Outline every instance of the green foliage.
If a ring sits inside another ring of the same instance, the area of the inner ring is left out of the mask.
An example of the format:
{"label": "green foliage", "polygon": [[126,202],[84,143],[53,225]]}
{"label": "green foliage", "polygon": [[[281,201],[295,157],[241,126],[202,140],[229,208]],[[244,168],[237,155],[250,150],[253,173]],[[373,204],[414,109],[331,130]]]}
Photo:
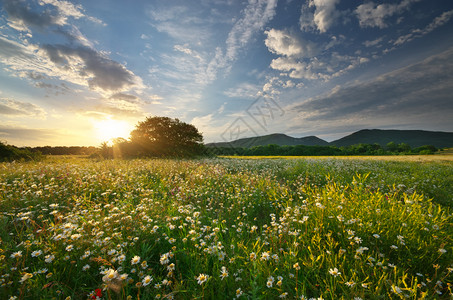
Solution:
{"label": "green foliage", "polygon": [[41,153],[37,152],[33,152],[30,150],[26,148],[20,148],[10,145],[7,144],[0,141],[0,162],[3,161],[9,161],[20,160],[18,161],[27,160],[37,160],[41,158]]}
{"label": "green foliage", "polygon": [[205,155],[203,143],[202,145],[203,138],[195,126],[182,122],[177,119],[173,119],[166,117],[148,117],[145,121],[139,122],[131,133],[130,141],[122,138],[114,139],[113,146],[109,146],[105,143],[101,145],[100,154],[104,157],[113,157],[117,158],[126,157],[191,157]]}
{"label": "green foliage", "polygon": [[359,144],[337,148],[336,146],[307,146],[303,145],[289,146],[281,146],[273,144],[265,146],[254,146],[250,148],[218,147],[210,147],[206,150],[216,155],[228,155],[251,156],[334,156],[367,155],[422,154],[432,154],[438,150],[433,146],[424,146],[412,149],[412,151],[408,144],[402,143],[397,145],[393,142],[389,142],[386,147],[383,147],[378,144]]}
{"label": "green foliage", "polygon": [[103,299],[152,299],[173,297],[177,299],[276,299],[280,297],[290,299],[312,298],[335,299],[446,299],[452,295],[453,269],[453,239],[452,216],[453,173],[452,163],[390,162],[348,159],[250,160],[228,159],[180,160],[159,159],[145,160],[87,160],[66,158],[40,162],[0,163],[0,281],[0,299],[8,299],[13,296],[23,299],[65,299],[68,295],[75,299],[87,299],[100,292]]}

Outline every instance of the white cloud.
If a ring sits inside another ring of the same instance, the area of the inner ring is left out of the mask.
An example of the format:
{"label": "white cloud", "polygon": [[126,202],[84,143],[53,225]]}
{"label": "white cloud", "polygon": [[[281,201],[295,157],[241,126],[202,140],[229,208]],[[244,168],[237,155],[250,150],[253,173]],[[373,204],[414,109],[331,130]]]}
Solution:
{"label": "white cloud", "polygon": [[423,29],[415,29],[413,30],[408,34],[401,36],[395,41],[394,40],[394,45],[398,46],[411,41],[416,38],[420,38],[436,29],[437,28],[444,25],[445,24],[450,21],[450,20],[453,16],[453,10],[451,10],[441,14],[441,15],[437,17],[429,24]]}
{"label": "white cloud", "polygon": [[238,51],[246,45],[252,38],[254,34],[260,30],[262,30],[265,25],[269,21],[274,17],[277,4],[277,0],[249,0],[248,4],[242,12],[243,17],[236,22],[229,34],[226,43],[227,47],[226,52],[226,56],[230,61],[234,61],[237,57]]}
{"label": "white cloud", "polygon": [[368,82],[363,82],[350,86],[343,87],[338,86],[326,94],[306,100],[302,103],[290,108],[300,112],[299,116],[303,116],[303,121],[319,123],[330,121],[342,122],[350,120],[375,122],[383,126],[386,122],[395,123],[414,123],[429,126],[435,123],[451,124],[451,115],[453,111],[453,104],[450,97],[453,92],[453,48],[444,52],[430,57],[419,63],[379,76]]}
{"label": "white cloud", "polygon": [[265,40],[265,44],[271,52],[280,55],[298,57],[312,57],[318,53],[317,45],[312,42],[306,41],[296,35],[289,32],[290,31],[284,30],[271,29],[264,32],[268,36]]}
{"label": "white cloud", "polygon": [[360,5],[356,8],[355,12],[359,20],[360,27],[375,27],[384,28],[389,25],[385,22],[387,18],[396,14],[399,14],[407,10],[412,3],[420,1],[421,0],[404,0],[397,4],[391,4],[387,3],[377,4],[373,2],[368,2]]}
{"label": "white cloud", "polygon": [[336,10],[336,6],[339,2],[339,0],[308,0],[308,3],[302,6],[301,13],[300,22],[299,20],[301,31],[309,31],[317,29],[322,33],[326,32],[337,20],[340,15],[340,11]]}
{"label": "white cloud", "polygon": [[34,104],[25,102],[18,101],[6,98],[0,98],[0,115],[9,116],[9,117],[14,116],[27,116],[36,117],[42,119],[44,119],[47,113],[40,107]]}
{"label": "white cloud", "polygon": [[260,89],[258,85],[247,83],[242,83],[237,86],[233,88],[231,88],[224,92],[225,95],[231,98],[253,98],[257,96],[258,92]]}

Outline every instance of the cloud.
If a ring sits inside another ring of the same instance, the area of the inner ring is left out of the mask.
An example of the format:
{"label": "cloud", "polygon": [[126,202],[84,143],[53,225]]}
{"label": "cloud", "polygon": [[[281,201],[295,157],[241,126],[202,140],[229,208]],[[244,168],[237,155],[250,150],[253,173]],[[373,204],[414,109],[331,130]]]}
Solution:
{"label": "cloud", "polygon": [[337,20],[341,14],[337,9],[336,11],[336,5],[341,1],[337,0],[308,0],[308,2],[302,6],[301,12],[301,16],[299,21],[301,30],[304,31],[312,31],[317,30],[322,33],[326,32]]}
{"label": "cloud", "polygon": [[360,5],[356,8],[355,12],[359,20],[360,27],[373,27],[384,28],[388,26],[386,19],[396,14],[400,14],[409,8],[412,3],[420,1],[421,0],[404,0],[397,4],[389,4],[387,3],[377,4],[373,2],[368,2]]}
{"label": "cloud", "polygon": [[247,83],[242,83],[237,86],[233,88],[231,88],[224,92],[225,95],[231,98],[252,98],[256,97],[260,89],[258,85]]}
{"label": "cloud", "polygon": [[265,40],[265,44],[268,48],[270,52],[280,55],[296,57],[311,57],[316,55],[319,51],[317,45],[314,43],[309,41],[305,41],[300,37],[293,33],[291,33],[287,30],[270,29],[264,32],[268,36]]}
{"label": "cloud", "polygon": [[60,141],[63,135],[54,130],[49,129],[29,128],[21,126],[7,125],[0,125],[0,139],[5,140],[10,144],[18,146],[25,146],[24,142],[25,140],[27,144],[26,146],[39,145],[45,145],[43,144],[59,139]]}
{"label": "cloud", "polygon": [[32,3],[21,0],[4,0],[3,3],[4,8],[8,15],[9,26],[20,31],[28,31],[30,26],[43,30],[50,26],[61,26],[66,25],[69,17],[76,19],[85,17],[96,23],[103,24],[101,21],[93,17],[86,16],[81,5],[75,5],[69,1],[49,0],[39,0],[38,3],[43,9],[38,10],[39,7],[34,7],[35,10],[32,10]]}
{"label": "cloud", "polygon": [[439,16],[437,17],[429,24],[423,29],[416,29],[412,30],[409,34],[401,36],[395,41],[394,40],[394,45],[398,46],[411,41],[416,38],[420,38],[436,29],[437,28],[444,25],[448,22],[450,21],[453,16],[453,10],[449,10],[451,11],[444,12]]}
{"label": "cloud", "polygon": [[0,98],[0,115],[13,116],[29,116],[41,118],[45,118],[46,114],[44,110],[40,107],[36,105],[31,103],[23,102],[5,98]]}
{"label": "cloud", "polygon": [[214,58],[209,63],[207,67],[206,72],[211,81],[216,78],[219,69],[226,69],[227,73],[231,67],[231,63],[237,60],[240,50],[244,48],[258,31],[262,30],[267,23],[274,17],[277,4],[277,0],[249,0],[247,6],[242,11],[242,17],[236,21],[228,35],[226,42],[226,48],[224,52],[221,47],[216,47]]}
{"label": "cloud", "polygon": [[89,48],[81,46],[73,48],[65,45],[43,45],[43,49],[46,53],[49,59],[61,70],[72,70],[74,74],[78,74],[78,77],[85,79],[92,90],[115,91],[127,90],[141,83],[139,78],[125,67],[117,62],[110,59],[99,52]]}
{"label": "cloud", "polygon": [[38,46],[29,44],[25,45],[0,37],[0,61],[7,66],[9,71],[19,76],[27,76],[31,73],[35,75],[32,79],[38,78],[35,76],[46,76],[50,78],[56,78],[77,84],[90,87],[91,89],[103,92],[111,92],[127,90],[134,87],[139,88],[143,87],[141,80],[125,67],[117,62],[112,60],[96,50],[83,46],[78,46],[72,47],[64,45],[43,45],[40,49]]}
{"label": "cloud", "polygon": [[236,22],[229,34],[226,43],[227,46],[226,51],[226,56],[228,60],[233,61],[237,58],[238,50],[247,45],[252,38],[254,34],[260,30],[274,17],[277,4],[277,0],[249,0],[248,4],[242,12],[243,17]]}
{"label": "cloud", "polygon": [[431,126],[430,124],[447,124],[452,127],[451,116],[453,112],[453,104],[450,97],[453,92],[453,49],[428,58],[421,62],[383,75],[371,81],[347,87],[336,87],[326,95],[310,99],[291,108],[298,113],[298,117],[308,122],[333,122],[353,120],[383,125],[389,122],[398,123],[417,123],[422,125]]}

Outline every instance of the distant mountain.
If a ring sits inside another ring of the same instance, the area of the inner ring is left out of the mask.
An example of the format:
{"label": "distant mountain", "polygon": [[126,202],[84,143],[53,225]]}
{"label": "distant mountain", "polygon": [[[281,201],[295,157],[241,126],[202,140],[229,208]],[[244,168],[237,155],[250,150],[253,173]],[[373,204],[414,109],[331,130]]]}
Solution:
{"label": "distant mountain", "polygon": [[385,146],[388,142],[393,142],[397,144],[405,143],[413,148],[425,145],[432,145],[438,148],[453,147],[453,133],[449,132],[440,132],[417,130],[389,130],[369,129],[365,129],[353,133],[337,140],[331,142],[330,144],[339,147],[344,146],[348,146],[361,143],[366,144],[372,144],[376,143]]}
{"label": "distant mountain", "polygon": [[417,130],[391,130],[369,129],[365,129],[353,133],[349,135],[329,143],[315,136],[310,136],[299,138],[292,137],[279,133],[261,136],[240,139],[229,142],[207,143],[206,147],[236,147],[249,148],[255,146],[265,146],[271,144],[275,144],[281,146],[286,145],[291,146],[295,145],[316,146],[326,146],[330,145],[339,147],[344,146],[348,146],[358,144],[372,144],[376,143],[385,146],[390,142],[394,142],[395,144],[406,143],[412,148],[428,145],[432,145],[438,148],[442,148],[453,147],[453,133],[449,132],[440,132]]}
{"label": "distant mountain", "polygon": [[276,133],[278,134],[273,134],[248,138],[244,138],[236,140],[230,142],[226,142],[210,143],[206,144],[207,147],[238,147],[249,148],[255,146],[265,146],[271,144],[275,144],[280,146],[287,145],[291,146],[294,145],[303,145],[307,146],[322,145],[329,145],[329,143],[315,136],[309,136],[300,138],[296,138],[288,136],[284,134],[280,134]]}

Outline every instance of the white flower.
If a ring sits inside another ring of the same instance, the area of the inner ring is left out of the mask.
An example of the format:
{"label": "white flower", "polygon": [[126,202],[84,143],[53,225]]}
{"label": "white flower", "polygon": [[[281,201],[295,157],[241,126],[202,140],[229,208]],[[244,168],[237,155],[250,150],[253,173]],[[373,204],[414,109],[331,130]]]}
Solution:
{"label": "white flower", "polygon": [[110,282],[110,281],[119,277],[119,275],[117,271],[112,269],[108,269],[105,273],[105,274],[102,279],[105,282]]}
{"label": "white flower", "polygon": [[146,286],[150,284],[153,279],[151,276],[147,275],[142,281],[143,286]]}
{"label": "white flower", "polygon": [[46,255],[45,258],[45,262],[47,263],[51,263],[55,258],[55,256],[53,255]]}
{"label": "white flower", "polygon": [[33,274],[29,273],[25,273],[22,277],[20,281],[22,283],[26,281],[28,279],[33,277]]}
{"label": "white flower", "polygon": [[89,264],[85,264],[87,265],[83,266],[82,270],[85,271],[89,269],[90,267],[90,265]]}
{"label": "white flower", "polygon": [[201,285],[207,281],[209,277],[208,275],[204,274],[200,274],[197,278],[197,282],[200,286]]}
{"label": "white flower", "polygon": [[333,268],[329,269],[329,273],[335,277],[338,277],[336,276],[341,275],[341,271],[340,273],[337,268],[331,269]]}
{"label": "white flower", "polygon": [[22,251],[18,251],[13,253],[12,253],[10,257],[13,258],[20,258],[22,255]]}
{"label": "white flower", "polygon": [[42,250],[36,250],[38,251],[33,251],[31,254],[32,257],[36,257],[41,255],[42,254]]}
{"label": "white flower", "polygon": [[141,258],[138,256],[134,256],[131,260],[131,264],[134,265],[139,263]]}

